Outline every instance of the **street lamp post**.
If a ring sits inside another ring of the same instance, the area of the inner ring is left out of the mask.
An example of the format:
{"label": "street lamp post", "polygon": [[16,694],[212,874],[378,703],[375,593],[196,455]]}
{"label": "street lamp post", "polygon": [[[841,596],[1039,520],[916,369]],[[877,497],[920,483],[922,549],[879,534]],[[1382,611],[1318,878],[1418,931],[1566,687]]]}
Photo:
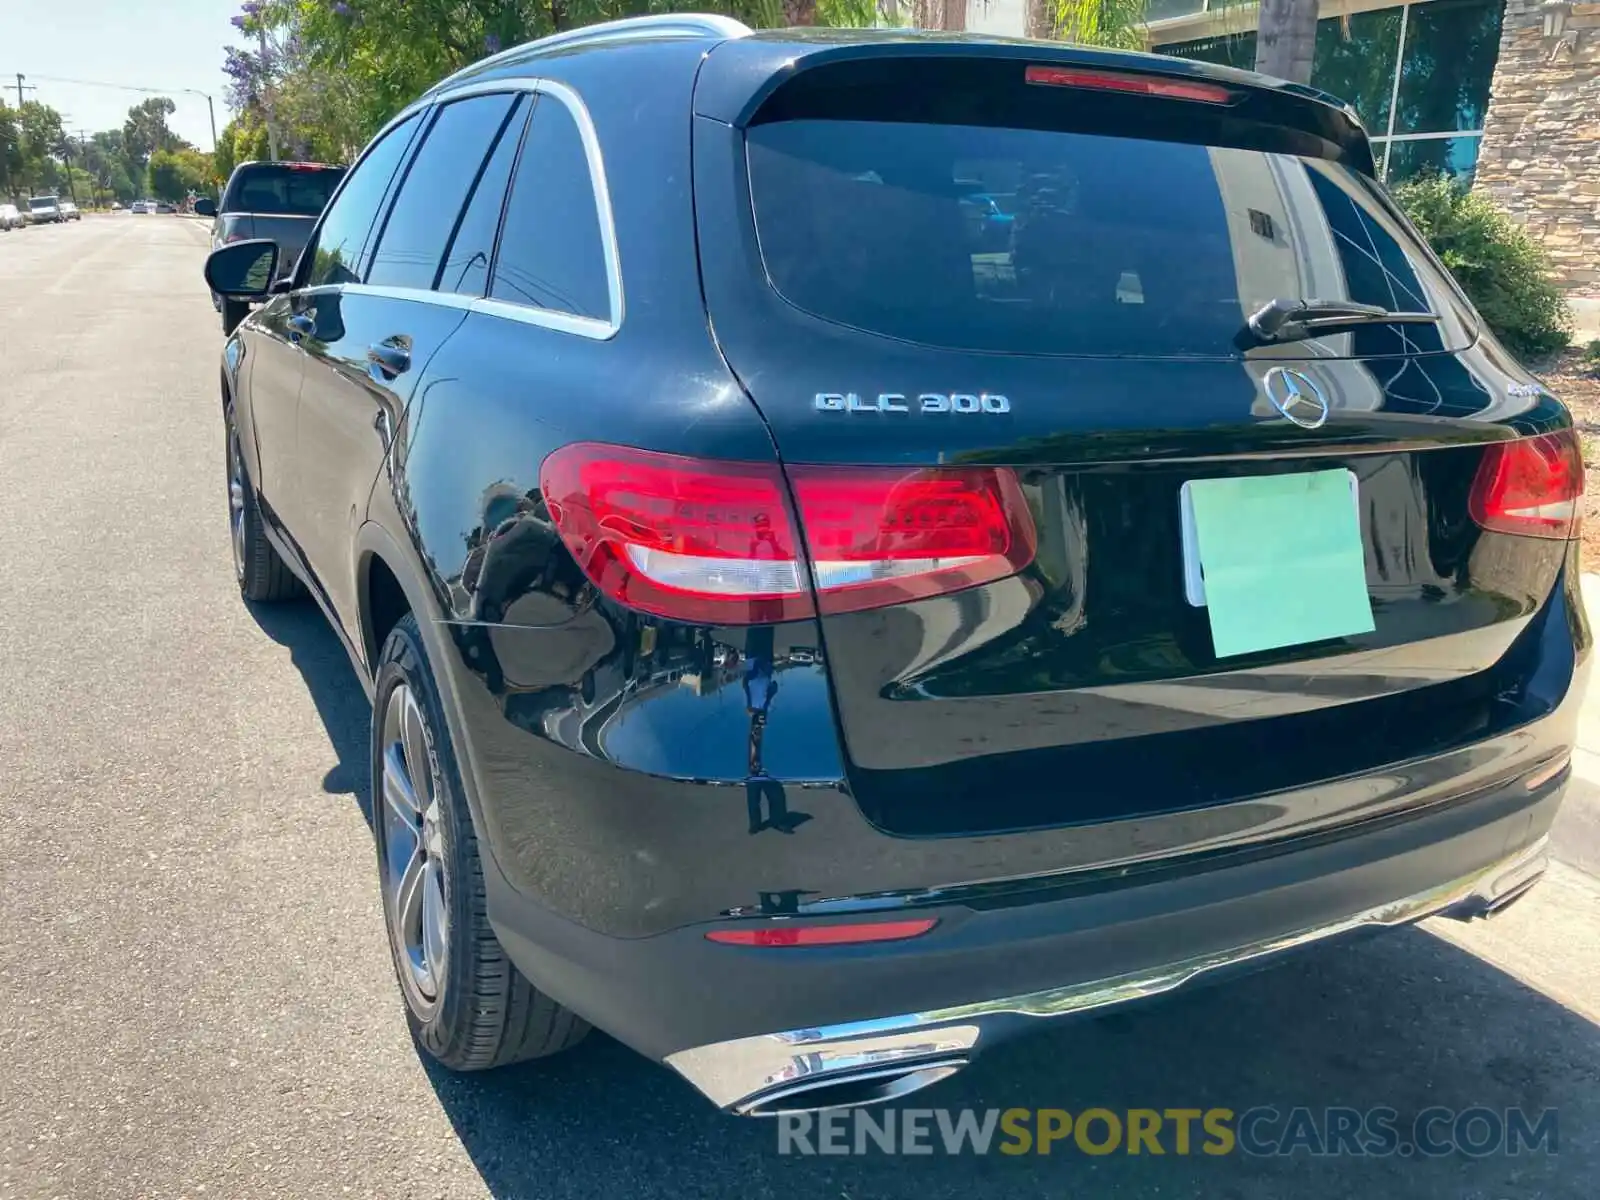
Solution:
{"label": "street lamp post", "polygon": [[206,99],[208,106],[208,114],[213,145],[213,154],[217,152],[218,144],[217,129],[215,121],[214,104],[213,98],[210,94],[194,89],[177,89],[183,93],[200,96]]}
{"label": "street lamp post", "polygon": [[177,89],[183,93],[200,96],[206,99],[208,107],[208,114],[212,139],[212,153],[213,159],[212,172],[215,173],[215,162],[219,144],[215,119],[214,104],[212,96],[208,93],[194,89]]}

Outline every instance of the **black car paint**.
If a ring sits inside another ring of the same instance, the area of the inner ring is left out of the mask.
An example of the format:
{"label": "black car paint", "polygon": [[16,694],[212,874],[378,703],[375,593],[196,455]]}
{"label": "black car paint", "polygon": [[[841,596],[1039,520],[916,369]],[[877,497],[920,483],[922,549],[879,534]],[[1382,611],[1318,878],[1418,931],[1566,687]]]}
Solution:
{"label": "black car paint", "polygon": [[[377,595],[392,575],[420,620],[486,857],[492,899],[540,913],[557,949],[508,924],[501,932],[560,999],[605,1006],[560,964],[604,958],[589,935],[642,940],[727,917],[856,912],[935,904],[983,908],[1028,903],[1059,890],[1109,888],[1136,863],[1183,878],[1247,847],[1288,845],[1360,819],[1370,823],[1507,785],[1569,747],[1591,640],[1577,593],[1575,549],[1435,527],[1425,519],[1367,528],[1369,554],[1402,564],[1384,601],[1394,612],[1451,602],[1498,605],[1499,623],[1476,626],[1485,664],[1512,646],[1537,664],[1464,741],[1443,743],[1368,775],[1087,824],[1066,808],[1039,822],[1033,797],[1062,787],[1060,771],[1011,734],[993,730],[1003,786],[1021,798],[1007,832],[961,828],[974,817],[923,793],[928,813],[900,823],[933,836],[895,836],[882,802],[907,799],[860,769],[871,751],[840,732],[841,710],[870,710],[905,680],[861,677],[882,666],[877,613],[745,628],[688,626],[631,613],[595,592],[562,545],[539,493],[539,464],[557,446],[584,439],[722,459],[930,463],[944,454],[1029,468],[1087,521],[1097,479],[1117,470],[1143,474],[1154,496],[1200,458],[1208,474],[1260,469],[1260,457],[1290,451],[1356,468],[1444,438],[1469,444],[1568,426],[1568,415],[1487,337],[1465,353],[1414,360],[1448,400],[1448,418],[1394,390],[1376,412],[1343,411],[1313,439],[1268,417],[1259,389],[1260,356],[1206,366],[1205,387],[1170,385],[1180,363],[1074,362],[1075,424],[1130,433],[1083,444],[1058,410],[1039,405],[1063,368],[973,355],[881,354],[884,345],[805,317],[751,281],[747,215],[705,207],[733,201],[730,127],[689,112],[708,41],[623,41],[525,64],[502,60],[457,82],[481,84],[535,73],[570,85],[587,103],[603,146],[623,275],[625,316],[614,338],[591,340],[486,313],[386,298],[355,287],[274,297],[235,334],[224,384],[251,435],[245,451],[276,539],[332,617],[368,687],[383,629]],[[1072,578],[1039,561],[1023,577],[926,603],[923,615],[960,632],[914,684],[941,697],[994,694],[996,631],[970,616],[975,607],[1015,610],[1004,636],[1026,656],[1058,638],[1039,618],[1072,603]],[[815,412],[811,392],[879,387],[1006,392],[1011,414],[961,423]],[[736,48],[738,70],[716,76],[718,111],[741,114],[781,61],[801,59],[823,41],[772,36]],[[755,321],[776,321],[794,340],[753,379],[729,368]],[[368,371],[363,348],[385,337],[413,338],[413,367],[396,381]],[[1334,389],[1369,386],[1382,362],[1351,359],[1315,364]],[[1316,662],[1284,675],[1286,711],[1315,706]],[[914,770],[946,752],[914,731],[890,767]],[[1164,677],[1201,679],[1216,666],[1191,646]],[[1177,581],[1158,571],[1140,581],[1152,605],[1167,604]],[[1164,414],[1131,427],[1125,395]],[[689,1033],[630,1038],[655,1053]],[[1376,678],[1362,684],[1381,697],[1414,682]],[[1141,68],[1144,58],[1095,52],[1094,62]],[[1234,74],[1185,63],[1170,68],[1227,80]],[[1523,586],[1529,577],[1561,581],[1542,593]],[[314,335],[290,324],[315,309]],[[1500,568],[1477,571],[1475,547]],[[705,285],[714,317],[693,302]]]}

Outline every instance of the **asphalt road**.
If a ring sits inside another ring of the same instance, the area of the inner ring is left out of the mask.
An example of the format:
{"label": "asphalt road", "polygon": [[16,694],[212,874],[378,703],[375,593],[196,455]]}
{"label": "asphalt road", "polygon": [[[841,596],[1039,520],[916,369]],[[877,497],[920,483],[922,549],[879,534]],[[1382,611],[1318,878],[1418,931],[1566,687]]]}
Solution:
{"label": "asphalt road", "polygon": [[1123,1154],[1093,1157],[1061,1145],[1049,1156],[780,1157],[774,1125],[720,1117],[670,1074],[599,1036],[562,1059],[472,1078],[451,1078],[421,1062],[408,1037],[385,955],[364,804],[365,701],[334,639],[311,608],[251,611],[239,601],[229,567],[217,384],[218,323],[199,281],[205,226],[175,217],[121,217],[0,235],[0,1114],[0,1197],[810,1197],[1280,1197],[1594,1197],[1600,1154],[1600,884],[1566,867],[1493,924],[1414,931],[1311,953],[1275,970],[1008,1046],[906,1106],[1111,1108],[1391,1106],[1404,1117],[1428,1106],[1557,1109],[1558,1153],[1330,1158]]}

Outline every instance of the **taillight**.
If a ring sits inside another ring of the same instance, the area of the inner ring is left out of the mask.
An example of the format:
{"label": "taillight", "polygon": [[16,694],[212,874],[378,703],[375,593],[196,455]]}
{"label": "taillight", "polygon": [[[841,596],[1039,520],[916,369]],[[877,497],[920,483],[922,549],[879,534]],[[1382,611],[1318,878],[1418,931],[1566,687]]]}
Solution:
{"label": "taillight", "polygon": [[1238,96],[1233,90],[1217,84],[1176,78],[1127,72],[1041,65],[1031,65],[1025,68],[1025,81],[1030,84],[1116,92],[1216,104],[1231,104]]}
{"label": "taillight", "polygon": [[813,609],[780,469],[776,464],[714,462],[601,445],[573,444],[550,454],[543,463],[540,485],[563,540],[582,569],[603,592],[631,608],[688,621],[743,624],[781,621],[810,615]]}
{"label": "taillight", "polygon": [[1562,432],[1490,444],[1485,450],[1468,500],[1471,518],[1485,530],[1563,540],[1574,535],[1579,501],[1585,488],[1581,446],[1575,431],[1569,429]]}
{"label": "taillight", "polygon": [[1031,562],[1035,548],[1034,527],[1015,475],[1005,468],[849,468],[800,466],[788,468],[806,537],[821,612],[836,613],[891,604],[974,586],[1014,574]]}
{"label": "taillight", "polygon": [[[541,468],[541,488],[566,545],[588,577],[608,596],[632,608],[681,621],[732,624],[769,623],[811,616],[813,582],[823,613],[854,611],[959,590],[1014,574],[1031,562],[1035,547],[1034,527],[1015,475],[1006,468],[887,468],[795,467],[788,470],[801,520],[791,510],[782,469],[773,464],[703,460],[582,442],[552,452]],[[797,532],[802,527],[810,558]]]}

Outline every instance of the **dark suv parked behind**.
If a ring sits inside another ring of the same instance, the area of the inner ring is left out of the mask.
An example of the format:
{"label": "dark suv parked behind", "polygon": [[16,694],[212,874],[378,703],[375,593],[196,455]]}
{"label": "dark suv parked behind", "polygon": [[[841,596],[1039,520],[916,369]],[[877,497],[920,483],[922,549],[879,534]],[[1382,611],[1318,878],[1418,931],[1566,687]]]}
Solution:
{"label": "dark suv parked behind", "polygon": [[[285,274],[292,270],[320,214],[345,173],[344,166],[302,162],[251,162],[239,164],[233,171],[223,191],[219,209],[212,210],[209,202],[195,210],[202,215],[213,216],[212,247],[245,240],[270,239],[279,246],[279,270]],[[246,303],[218,298],[225,332],[231,332],[249,309]]]}
{"label": "dark suv parked behind", "polygon": [[483,1068],[564,1048],[591,1022],[679,1072],[719,1105],[753,1114],[887,1099],[946,1076],[1015,1028],[1140,997],[1307,942],[1438,914],[1489,915],[1534,883],[1565,782],[1592,638],[1577,597],[1576,514],[1583,467],[1569,414],[1501,348],[1377,183],[1367,139],[1348,109],[1307,89],[1192,62],[1042,43],[823,30],[752,33],[723,18],[673,16],[601,25],[505,52],[449,78],[394,119],[353,167],[282,286],[274,244],[248,240],[213,252],[206,277],[218,293],[264,303],[226,342],[221,373],[235,565],[246,598],[315,597],[341,635],[373,701],[371,763],[379,876],[398,981],[420,1042],[448,1067]]}

